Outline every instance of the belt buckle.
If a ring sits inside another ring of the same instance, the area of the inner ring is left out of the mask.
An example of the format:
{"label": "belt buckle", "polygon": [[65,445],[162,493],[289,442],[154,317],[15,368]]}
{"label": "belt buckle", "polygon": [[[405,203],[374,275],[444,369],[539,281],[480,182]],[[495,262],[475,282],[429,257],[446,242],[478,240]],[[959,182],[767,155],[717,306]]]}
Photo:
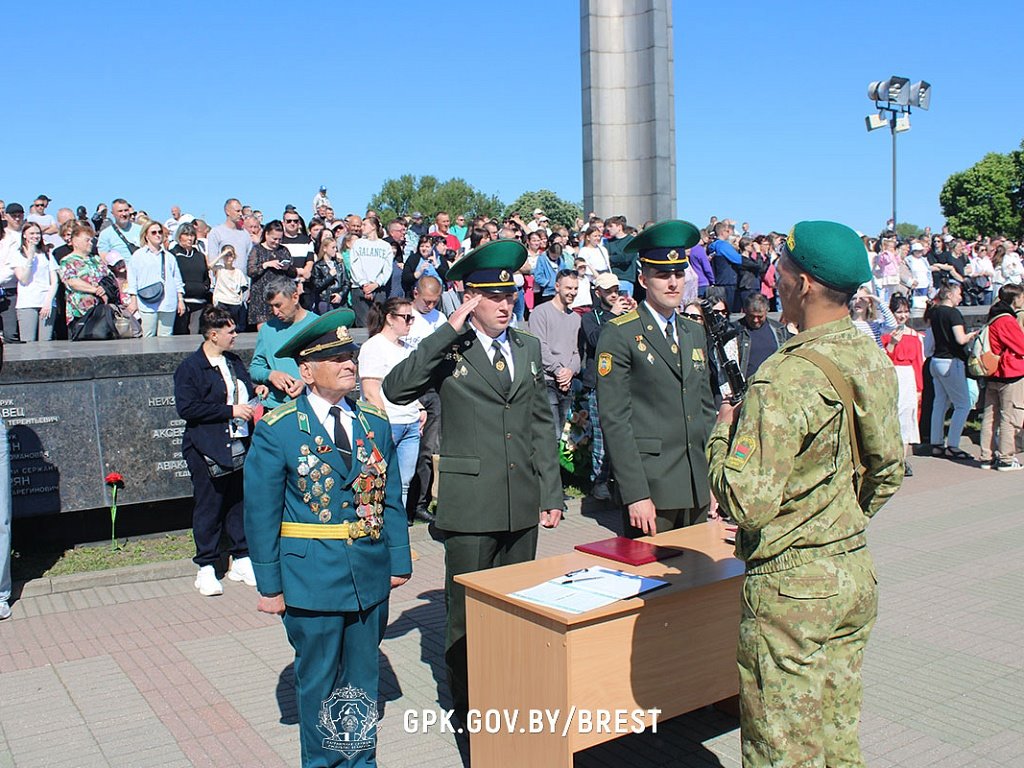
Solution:
{"label": "belt buckle", "polygon": [[348,526],[349,540],[357,538],[361,535],[360,532],[359,521],[354,521],[349,523],[348,522]]}

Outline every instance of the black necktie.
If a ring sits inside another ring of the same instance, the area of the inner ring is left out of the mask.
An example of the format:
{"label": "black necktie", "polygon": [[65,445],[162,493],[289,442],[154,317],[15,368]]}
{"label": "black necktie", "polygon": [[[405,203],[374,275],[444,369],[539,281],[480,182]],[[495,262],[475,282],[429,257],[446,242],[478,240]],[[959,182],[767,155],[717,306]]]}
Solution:
{"label": "black necktie", "polygon": [[351,456],[351,443],[347,433],[342,425],[341,420],[343,418],[341,409],[336,406],[332,406],[329,411],[330,415],[334,418],[335,422],[334,427],[334,442],[339,452],[347,456]]}
{"label": "black necktie", "polygon": [[666,322],[665,331],[666,338],[670,345],[675,343],[674,320],[670,320]]}
{"label": "black necktie", "polygon": [[499,380],[502,384],[506,394],[510,391],[512,380],[508,365],[502,352],[500,343],[495,339],[492,343],[492,349],[494,353],[493,362]]}

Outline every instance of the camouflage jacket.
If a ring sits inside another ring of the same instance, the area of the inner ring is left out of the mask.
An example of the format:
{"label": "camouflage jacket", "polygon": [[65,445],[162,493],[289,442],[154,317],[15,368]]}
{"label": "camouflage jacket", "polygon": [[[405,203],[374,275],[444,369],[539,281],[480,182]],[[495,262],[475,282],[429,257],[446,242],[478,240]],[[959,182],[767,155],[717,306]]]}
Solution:
{"label": "camouflage jacket", "polygon": [[[734,426],[717,424],[707,446],[711,487],[718,500],[740,527],[736,555],[762,571],[779,570],[834,552],[846,551],[863,543],[867,522],[897,490],[903,479],[903,450],[897,414],[898,386],[894,368],[882,350],[846,317],[805,331],[788,341],[757,370]],[[846,377],[854,392],[856,429],[865,472],[859,496],[855,490],[852,451],[842,400],[823,372],[814,363],[785,353],[799,347],[825,354]]]}

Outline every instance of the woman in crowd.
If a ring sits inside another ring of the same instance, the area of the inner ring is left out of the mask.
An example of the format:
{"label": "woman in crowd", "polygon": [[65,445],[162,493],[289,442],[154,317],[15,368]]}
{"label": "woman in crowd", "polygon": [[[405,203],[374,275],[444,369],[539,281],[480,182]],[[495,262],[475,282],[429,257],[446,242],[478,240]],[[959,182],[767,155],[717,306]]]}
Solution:
{"label": "woman in crowd", "polygon": [[177,262],[184,284],[185,313],[175,317],[174,330],[175,335],[197,334],[200,314],[210,302],[211,281],[205,258],[196,246],[196,233],[192,224],[187,222],[178,227],[176,231],[176,243],[171,250]]}
{"label": "woman in crowd", "polygon": [[[401,281],[403,290],[406,295],[411,295],[414,287],[419,278],[424,275],[432,275],[443,283],[448,266],[443,257],[439,255],[434,243],[430,237],[424,237],[419,240],[415,251],[407,260],[404,267]],[[441,242],[444,249],[443,238],[438,238]]]}
{"label": "woman in crowd", "polygon": [[323,314],[333,309],[347,306],[351,284],[343,262],[338,255],[337,241],[331,235],[324,235],[320,240],[317,252],[317,259],[313,266],[310,278],[305,284],[311,293],[313,310],[318,314]]}
{"label": "woman in crowd", "polygon": [[1016,457],[1018,435],[1024,423],[1024,332],[1017,320],[1016,313],[1024,309],[1024,287],[1007,283],[1001,288],[996,302],[991,307],[988,318],[990,350],[1000,358],[995,375],[986,379],[985,397],[980,440],[980,460],[983,469],[993,465],[1000,471],[1014,471],[1024,468]]}
{"label": "woman in crowd", "polygon": [[1024,280],[1024,264],[1017,253],[1012,248],[1012,243],[1008,248],[1007,243],[1001,243],[996,246],[992,255],[992,262],[994,271],[993,284],[993,289],[997,294],[1002,285],[1009,284],[1020,285]]}
{"label": "woman in crowd", "polygon": [[99,255],[93,253],[92,247],[95,230],[89,225],[76,222],[71,234],[71,242],[72,252],[62,260],[59,266],[59,275],[65,287],[66,317],[70,335],[71,326],[100,301],[107,302],[107,293],[101,285],[102,278],[110,274],[109,269]]}
{"label": "woman in crowd", "polygon": [[896,326],[891,333],[883,334],[881,341],[884,350],[893,362],[896,369],[898,384],[898,407],[900,428],[905,450],[905,474],[911,477],[913,473],[908,458],[911,452],[911,445],[920,443],[918,408],[919,398],[923,388],[924,347],[922,334],[907,325],[910,315],[910,303],[906,297],[898,294],[890,298],[889,308],[896,322]]}
{"label": "woman in crowd", "polygon": [[585,259],[587,264],[587,275],[593,280],[599,274],[611,271],[610,257],[607,250],[602,241],[603,233],[601,227],[591,226],[584,232],[583,239],[584,243],[579,249],[579,256]]}
{"label": "woman in crowd", "polygon": [[256,582],[248,552],[243,523],[243,461],[249,445],[254,408],[250,403],[253,394],[266,395],[266,387],[254,388],[246,365],[231,351],[238,331],[228,311],[215,307],[206,307],[201,314],[199,328],[204,340],[199,349],[180,364],[174,375],[175,407],[186,424],[182,440],[182,454],[190,473],[194,495],[193,532],[196,548],[194,560],[199,569],[194,586],[203,596],[222,595],[223,589],[213,567],[219,558],[221,535],[227,535],[232,562],[227,577],[254,587]]}
{"label": "woman in crowd", "polygon": [[384,397],[381,387],[382,380],[399,363],[413,352],[402,340],[410,331],[414,315],[411,299],[404,297],[391,297],[383,304],[371,304],[367,318],[367,327],[370,337],[361,347],[358,360],[361,392],[367,401],[386,411],[392,430],[392,436],[396,447],[402,488],[402,504],[406,506],[409,485],[415,470],[419,447],[421,427],[427,415],[418,401],[402,406],[393,404]]}
{"label": "woman in crowd", "polygon": [[18,286],[15,308],[18,326],[19,337],[22,342],[47,341],[52,339],[54,318],[53,305],[58,283],[57,266],[43,246],[41,226],[35,222],[26,222],[22,228],[20,248],[11,251],[10,261]]}
{"label": "woman in crowd", "polygon": [[879,298],[867,290],[862,288],[850,302],[851,319],[857,328],[873,338],[878,345],[882,346],[882,334],[896,328],[897,322],[888,306],[882,303]]}
{"label": "woman in crowd", "polygon": [[297,274],[290,252],[281,242],[284,235],[283,223],[275,218],[264,226],[262,242],[254,246],[248,257],[248,276],[251,282],[250,295],[253,299],[248,305],[248,323],[259,328],[269,319],[270,313],[266,302],[262,300],[266,284],[273,275],[281,275],[294,279]]}
{"label": "woman in crowd", "polygon": [[993,281],[995,273],[993,264],[988,254],[988,246],[979,243],[973,252],[969,253],[966,269],[966,276],[977,296],[980,304],[987,305],[992,304],[993,296]]}
{"label": "woman in crowd", "polygon": [[873,254],[872,272],[880,300],[883,306],[890,304],[892,297],[899,288],[899,265],[895,251],[895,239],[891,237],[884,237],[881,242],[881,248],[878,253]]}
{"label": "woman in crowd", "polygon": [[[929,308],[925,316],[930,325],[934,342],[934,348],[930,368],[934,384],[934,396],[930,428],[933,456],[940,456],[959,461],[971,460],[971,456],[959,447],[962,434],[971,405],[965,367],[966,359],[965,345],[976,336],[976,332],[966,334],[963,316],[957,308],[962,301],[962,288],[957,282],[940,287],[935,302]],[[943,442],[945,414],[951,403],[953,408],[949,429]]]}
{"label": "woman in crowd", "polygon": [[139,248],[130,257],[127,291],[129,298],[129,314],[139,312],[143,337],[172,336],[176,316],[185,314],[184,285],[176,260],[164,247],[164,230],[162,224],[150,221],[142,229]]}
{"label": "woman in crowd", "polygon": [[341,244],[341,258],[347,274],[351,276],[351,253],[352,249],[359,237],[357,234],[347,232],[343,225],[335,231],[340,231],[340,235],[336,235],[335,239]]}
{"label": "woman in crowd", "polygon": [[243,302],[245,293],[248,287],[248,279],[244,272],[236,267],[237,254],[233,245],[225,244],[222,248],[218,259],[213,268],[214,272],[214,287],[212,299],[214,305],[228,312],[231,316],[237,328],[241,329],[245,327],[246,315]]}
{"label": "woman in crowd", "polygon": [[771,239],[765,235],[759,235],[754,238],[754,247],[755,251],[754,260],[760,263],[763,262],[763,268],[761,276],[760,292],[768,301],[770,310],[774,311],[777,305],[776,288],[777,277],[771,244]]}

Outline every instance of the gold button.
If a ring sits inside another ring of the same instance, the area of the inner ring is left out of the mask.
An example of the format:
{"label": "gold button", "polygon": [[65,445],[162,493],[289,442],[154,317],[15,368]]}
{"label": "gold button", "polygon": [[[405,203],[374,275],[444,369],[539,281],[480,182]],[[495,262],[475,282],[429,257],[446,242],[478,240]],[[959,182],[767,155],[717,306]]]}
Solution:
{"label": "gold button", "polygon": [[349,505],[349,503],[350,502],[346,501],[341,504],[342,508],[347,508]]}

